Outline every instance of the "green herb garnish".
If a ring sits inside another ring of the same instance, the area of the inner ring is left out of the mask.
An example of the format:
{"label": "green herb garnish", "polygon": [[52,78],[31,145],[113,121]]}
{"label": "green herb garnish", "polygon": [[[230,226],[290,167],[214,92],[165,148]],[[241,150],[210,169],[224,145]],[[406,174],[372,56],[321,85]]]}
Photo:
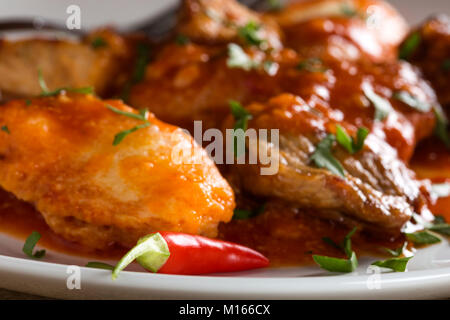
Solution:
{"label": "green herb garnish", "polygon": [[253,21],[249,21],[245,26],[241,27],[239,27],[237,31],[239,36],[246,44],[256,46],[260,46],[267,41],[263,39],[262,39],[258,33],[260,31],[261,27],[259,24]]}
{"label": "green herb garnish", "polygon": [[450,69],[450,59],[447,59],[443,61],[442,65],[442,69],[445,71],[449,71]]}
{"label": "green herb garnish", "polygon": [[283,5],[280,0],[267,0],[268,10],[271,11],[278,11],[282,9],[283,7]]}
{"label": "green herb garnish", "polygon": [[11,133],[8,127],[9,126],[3,125],[1,128],[1,130],[9,134]]}
{"label": "green herb garnish", "polygon": [[122,131],[116,134],[113,141],[113,145],[115,146],[119,144],[126,136],[140,129],[142,129],[150,126],[150,123],[143,123],[145,124],[138,125],[130,129]]}
{"label": "green herb garnish", "polygon": [[358,15],[358,11],[348,3],[343,3],[341,6],[341,10],[342,14],[348,17],[353,17],[357,15]]}
{"label": "green herb garnish", "polygon": [[339,161],[333,156],[332,151],[332,146],[336,139],[333,134],[330,134],[321,141],[319,143],[316,147],[316,149],[312,155],[311,155],[310,159],[317,167],[322,168],[326,168],[334,174],[339,176],[345,179],[345,174],[344,169]]}
{"label": "green herb garnish", "polygon": [[348,258],[350,258],[352,253],[351,244],[351,238],[357,230],[357,227],[354,227],[344,238],[342,242],[339,244],[333,241],[331,238],[327,237],[322,238],[323,241],[329,245],[335,248],[340,250],[346,254]]}
{"label": "green herb garnish", "polygon": [[139,110],[139,113],[137,114],[131,112],[123,111],[114,107],[110,105],[106,105],[107,108],[112,111],[120,115],[122,115],[131,118],[143,121],[147,121],[148,114],[148,110],[147,109],[143,109]]}
{"label": "green herb garnish", "polygon": [[324,242],[330,246],[334,248],[342,251],[342,246],[338,244],[330,238],[328,237],[323,237],[322,240]]}
{"label": "green herb garnish", "polygon": [[450,225],[445,223],[438,223],[440,224],[436,224],[426,229],[428,229],[435,232],[443,235],[450,236]]}
{"label": "green herb garnish", "polygon": [[86,267],[93,268],[109,270],[113,270],[114,268],[114,266],[101,262],[88,262],[86,265]]}
{"label": "green herb garnish", "polygon": [[417,110],[423,112],[427,112],[431,110],[431,105],[425,102],[420,100],[406,91],[398,91],[393,94],[394,98]]}
{"label": "green herb garnish", "polygon": [[248,125],[248,120],[252,120],[252,116],[239,102],[232,100],[229,101],[229,107],[230,105],[231,112],[235,120],[234,130],[241,129],[246,132]]}
{"label": "green herb garnish", "polygon": [[145,43],[139,43],[137,47],[135,64],[131,78],[125,85],[123,89],[121,94],[121,98],[124,102],[128,101],[132,85],[136,84],[142,81],[144,78],[147,65],[149,62],[150,50],[150,46]]}
{"label": "green herb garnish", "polygon": [[363,90],[365,95],[369,100],[371,102],[375,109],[375,120],[381,121],[384,120],[393,109],[389,101],[375,93],[371,87],[367,85],[362,88],[364,89]]}
{"label": "green herb garnish", "polygon": [[420,232],[410,233],[406,233],[406,237],[411,241],[416,244],[420,245],[427,244],[433,244],[441,242],[441,239],[432,234],[427,231],[418,231]]}
{"label": "green herb garnish", "polygon": [[445,224],[446,222],[445,217],[438,215],[436,216],[435,217],[435,218],[433,222],[433,224]]}
{"label": "green herb garnish", "polygon": [[[231,111],[232,114],[235,120],[234,129],[234,131],[241,129],[245,132],[247,130],[248,126],[248,120],[252,120],[252,115],[238,102],[230,99],[229,103]],[[238,149],[238,137],[234,135],[234,155],[239,158]]]}
{"label": "green herb garnish", "polygon": [[186,45],[190,43],[190,38],[183,34],[178,34],[175,39],[176,44],[180,46],[182,46]]}
{"label": "green herb garnish", "polygon": [[299,70],[305,70],[309,72],[315,73],[317,72],[322,73],[328,70],[328,68],[324,66],[324,65],[323,61],[319,58],[309,58],[303,61],[302,61],[297,65],[296,69]]}
{"label": "green herb garnish", "polygon": [[336,243],[328,237],[321,239],[326,243],[338,249],[343,251],[346,255],[348,259],[343,259],[324,256],[317,255],[313,255],[314,261],[322,268],[328,271],[333,272],[341,272],[345,273],[352,272],[357,268],[358,264],[357,257],[355,253],[352,249],[351,242],[351,238],[357,230],[356,226],[347,234],[341,244]]}
{"label": "green herb garnish", "polygon": [[437,107],[433,108],[436,118],[436,125],[434,130],[434,134],[444,143],[446,147],[450,149],[450,137],[448,131],[448,121],[444,113],[441,108]]}
{"label": "green herb garnish", "polygon": [[377,267],[387,268],[392,270],[396,272],[405,272],[407,265],[407,264],[412,257],[403,257],[401,258],[393,258],[372,263],[372,265],[379,266]]}
{"label": "green herb garnish", "polygon": [[266,204],[261,205],[261,206],[254,210],[235,209],[234,212],[233,219],[236,220],[244,220],[255,217],[261,214],[265,211]]}
{"label": "green herb garnish", "polygon": [[355,271],[358,265],[358,261],[355,252],[352,252],[351,258],[347,259],[342,259],[324,256],[317,255],[313,255],[313,259],[321,268],[331,272],[349,273]]}
{"label": "green herb garnish", "polygon": [[39,259],[45,256],[46,250],[39,250],[34,253],[33,254],[33,250],[40,239],[41,238],[41,234],[34,230],[26,240],[23,247],[22,251],[29,257],[32,258]]}
{"label": "green herb garnish", "polygon": [[356,139],[348,135],[344,128],[337,124],[336,129],[336,139],[339,144],[347,150],[350,154],[354,154],[362,150],[365,140],[369,133],[369,129],[363,127],[359,128],[357,132]]}
{"label": "green herb garnish", "polygon": [[405,242],[402,246],[398,248],[393,250],[388,248],[385,248],[386,252],[387,252],[393,256],[394,257],[398,257],[403,254],[404,249],[407,245],[409,243]]}
{"label": "green herb garnish", "polygon": [[421,36],[420,32],[417,31],[409,35],[402,45],[399,50],[399,58],[403,60],[406,60],[410,58],[410,57],[418,47],[420,45],[421,41]]}
{"label": "green herb garnish", "polygon": [[95,49],[101,48],[107,46],[107,42],[101,37],[97,37],[91,42],[91,46]]}
{"label": "green herb garnish", "polygon": [[113,145],[115,146],[119,144],[126,136],[140,129],[146,128],[146,127],[150,126],[150,122],[147,119],[148,115],[148,111],[147,109],[143,109],[139,110],[139,113],[137,114],[130,112],[123,111],[119,109],[115,108],[110,105],[106,105],[107,108],[112,111],[118,114],[131,118],[143,121],[145,122],[130,129],[122,131],[116,134],[113,141]]}
{"label": "green herb garnish", "polygon": [[65,92],[68,92],[84,94],[94,94],[94,91],[93,87],[71,88],[59,88],[52,91],[49,90],[43,77],[42,72],[41,70],[38,70],[38,81],[41,88],[41,92],[40,97],[47,97],[56,96],[61,94]]}

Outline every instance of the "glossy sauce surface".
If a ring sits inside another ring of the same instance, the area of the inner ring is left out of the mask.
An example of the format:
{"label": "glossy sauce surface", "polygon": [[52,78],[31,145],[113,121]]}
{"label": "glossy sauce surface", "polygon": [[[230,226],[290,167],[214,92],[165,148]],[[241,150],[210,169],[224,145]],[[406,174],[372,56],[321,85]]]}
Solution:
{"label": "glossy sauce surface", "polygon": [[[328,237],[338,243],[343,240],[349,229],[333,222],[319,219],[314,217],[314,212],[305,212],[288,208],[278,203],[269,203],[265,214],[249,220],[236,220],[220,226],[220,237],[227,240],[245,245],[257,250],[266,255],[271,261],[271,266],[292,265],[306,265],[312,263],[312,254],[316,254],[343,257],[340,251],[325,243],[321,238]],[[23,240],[34,230],[39,232],[42,236],[38,246],[52,250],[69,254],[99,259],[118,259],[125,253],[126,249],[118,247],[112,247],[105,251],[93,251],[63,239],[51,231],[40,214],[30,205],[18,200],[12,195],[4,191],[0,191],[0,232],[6,233]],[[411,165],[421,178],[430,177],[435,183],[450,182],[450,152],[441,147],[440,141],[432,140],[420,145]],[[370,236],[357,233],[353,238],[353,247],[359,256],[367,254],[376,255],[381,255],[385,254],[384,248],[396,249],[403,244],[403,238],[380,239]],[[433,213],[445,216],[447,221],[450,221],[450,197],[439,199],[436,204],[430,206]]]}

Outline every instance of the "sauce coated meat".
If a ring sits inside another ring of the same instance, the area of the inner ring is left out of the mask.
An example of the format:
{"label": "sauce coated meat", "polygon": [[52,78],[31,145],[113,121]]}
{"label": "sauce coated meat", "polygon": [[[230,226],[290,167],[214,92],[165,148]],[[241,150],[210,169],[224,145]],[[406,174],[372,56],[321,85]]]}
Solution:
{"label": "sauce coated meat", "polygon": [[60,95],[56,97],[32,99],[28,106],[25,101],[11,101],[0,108],[0,122],[8,127],[8,133],[3,131],[0,137],[0,186],[20,199],[34,204],[52,230],[66,239],[80,243],[89,248],[107,248],[112,242],[132,247],[141,236],[160,230],[166,230],[216,236],[218,222],[230,220],[235,205],[232,190],[204,151],[195,143],[191,137],[178,128],[161,122],[149,113],[147,120],[149,124],[128,135],[118,145],[113,145],[115,134],[142,124],[139,120],[124,116],[108,109],[108,104],[121,112],[132,112],[131,108],[116,100],[102,101],[91,95]]}

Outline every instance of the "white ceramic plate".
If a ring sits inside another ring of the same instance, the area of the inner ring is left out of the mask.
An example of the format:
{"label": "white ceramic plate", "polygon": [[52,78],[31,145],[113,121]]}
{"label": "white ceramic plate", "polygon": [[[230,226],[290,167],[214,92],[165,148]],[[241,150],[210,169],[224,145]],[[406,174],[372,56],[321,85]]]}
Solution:
{"label": "white ceramic plate", "polygon": [[[373,259],[361,259],[357,273],[342,275],[329,275],[316,267],[271,269],[221,275],[195,277],[152,274],[145,272],[138,266],[132,266],[129,271],[122,273],[116,281],[111,280],[109,271],[94,269],[71,267],[85,265],[89,260],[48,251],[44,262],[25,259],[21,249],[24,242],[0,234],[0,287],[33,294],[58,298],[80,298],[163,299],[347,299],[450,298],[450,247],[447,241],[419,251],[410,262],[406,273],[380,273],[379,269],[367,268]],[[139,0],[116,1],[108,0],[95,1],[87,0],[77,0],[82,9],[82,24],[86,28],[113,23],[124,29],[129,28],[135,23],[155,14],[176,1],[160,0],[143,1]],[[0,19],[16,17],[38,17],[55,21],[64,21],[65,9],[73,1],[65,0],[42,0],[38,2],[29,0],[17,0],[4,7],[5,3],[0,4]],[[420,21],[430,14],[437,12],[450,14],[450,5],[448,0],[391,0],[414,24]],[[80,282],[77,289],[75,278],[79,275]]]}

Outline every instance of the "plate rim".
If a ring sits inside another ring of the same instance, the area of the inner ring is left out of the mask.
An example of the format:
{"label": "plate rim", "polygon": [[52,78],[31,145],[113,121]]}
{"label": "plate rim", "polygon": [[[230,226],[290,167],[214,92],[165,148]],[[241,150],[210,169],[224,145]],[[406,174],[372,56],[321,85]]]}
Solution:
{"label": "plate rim", "polygon": [[[429,299],[450,297],[450,267],[401,273],[385,273],[380,275],[380,289],[369,289],[367,285],[369,274],[336,275],[311,277],[247,277],[211,276],[189,276],[154,274],[142,272],[123,271],[117,280],[112,281],[109,271],[79,266],[81,274],[81,290],[69,290],[66,286],[68,265],[58,263],[37,261],[0,255],[0,286],[6,289],[54,298],[77,299],[413,299],[422,298]],[[42,290],[43,280],[47,283],[46,290]]]}

